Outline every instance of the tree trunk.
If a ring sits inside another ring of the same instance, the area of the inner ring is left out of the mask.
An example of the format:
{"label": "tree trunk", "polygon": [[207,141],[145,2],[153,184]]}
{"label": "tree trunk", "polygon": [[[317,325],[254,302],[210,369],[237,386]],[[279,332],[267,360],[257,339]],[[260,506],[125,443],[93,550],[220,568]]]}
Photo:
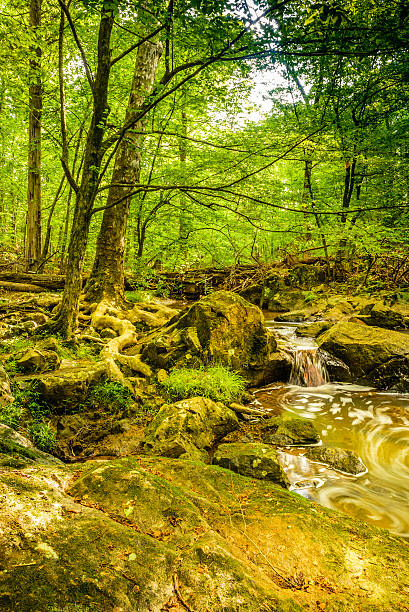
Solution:
{"label": "tree trunk", "polygon": [[[41,46],[32,46],[30,50],[29,93],[29,128],[28,151],[28,208],[26,230],[25,253],[25,265],[27,270],[32,270],[36,268],[41,258],[41,128],[42,106],[41,59]],[[30,28],[34,37],[37,37],[41,22],[41,0],[30,0]]]}
{"label": "tree trunk", "polygon": [[[92,302],[106,299],[119,305],[124,303],[124,265],[123,265],[126,230],[131,198],[125,196],[133,191],[135,184],[139,182],[140,171],[142,136],[145,120],[137,123],[121,142],[117,151],[108,197],[97,242],[96,254],[91,274],[85,291],[87,300]],[[142,105],[147,94],[151,91],[156,74],[159,59],[162,52],[162,44],[148,41],[139,46],[135,64],[133,79],[125,120],[125,125]]]}
{"label": "tree trunk", "polygon": [[99,175],[104,151],[102,145],[108,113],[107,104],[108,88],[111,65],[110,42],[114,18],[114,14],[109,5],[102,4],[98,40],[98,61],[95,79],[92,83],[93,101],[93,111],[86,142],[81,181],[76,194],[75,208],[71,231],[66,272],[66,281],[61,303],[55,318],[48,324],[48,328],[59,333],[68,338],[74,335],[77,325],[78,308],[81,289],[81,270],[85,254],[92,212],[97,192]]}

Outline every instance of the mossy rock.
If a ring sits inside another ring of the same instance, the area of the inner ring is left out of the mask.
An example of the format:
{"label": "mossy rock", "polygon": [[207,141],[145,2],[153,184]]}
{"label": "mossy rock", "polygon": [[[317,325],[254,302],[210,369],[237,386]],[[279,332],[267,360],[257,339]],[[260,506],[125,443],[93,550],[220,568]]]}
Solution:
{"label": "mossy rock", "polygon": [[31,348],[22,355],[17,361],[17,365],[20,371],[28,373],[42,373],[57,370],[61,361],[56,351],[36,348]]}
{"label": "mossy rock", "polygon": [[293,417],[289,415],[284,415],[276,417],[270,418],[261,425],[261,431],[263,442],[270,444],[287,446],[288,445],[296,445],[300,446],[318,443],[320,439],[319,435],[313,423],[309,420],[298,417]]}
{"label": "mossy rock", "polygon": [[177,366],[198,367],[202,365],[217,364],[227,366],[241,374],[251,385],[257,384],[269,363],[270,354],[276,351],[277,345],[275,335],[267,332],[261,310],[235,293],[224,291],[217,291],[201,299],[172,320],[170,324],[151,333],[140,342],[141,358],[154,368],[167,370]]}
{"label": "mossy rock", "polygon": [[347,449],[335,448],[322,446],[309,449],[304,456],[310,460],[325,464],[334,469],[342,472],[354,475],[360,474],[366,472],[367,468],[356,454],[352,451]]}
{"label": "mossy rock", "polygon": [[289,483],[284,471],[279,461],[277,451],[273,448],[264,444],[256,443],[231,443],[220,445],[214,455],[212,462],[213,464],[233,471],[247,477],[271,481],[288,489]]}
{"label": "mossy rock", "polygon": [[202,460],[207,457],[202,451],[210,450],[213,445],[225,436],[239,427],[239,423],[236,414],[220,402],[216,403],[208,398],[196,397],[168,405],[164,405],[147,428],[145,434],[144,448],[150,454],[173,457],[188,456]]}
{"label": "mossy rock", "polygon": [[160,611],[177,607],[181,597],[190,609],[216,612],[273,610],[277,612],[300,612],[317,609],[317,600],[326,612],[385,612],[404,609],[407,601],[409,544],[404,540],[391,537],[384,531],[311,503],[271,482],[248,478],[215,466],[206,466],[200,463],[153,457],[131,457],[113,461],[101,461],[61,468],[31,467],[26,470],[10,470],[2,474],[0,501],[0,609],[22,612],[112,612],[115,608],[124,612]]}
{"label": "mossy rock", "polygon": [[381,304],[377,304],[371,309],[368,323],[371,325],[394,330],[405,329],[409,327],[409,313],[400,312],[398,309]]}
{"label": "mossy rock", "polygon": [[39,463],[45,465],[62,465],[61,461],[55,457],[36,448],[31,441],[4,424],[0,424],[0,455],[3,455],[2,460],[3,465],[10,465],[10,467],[18,467],[15,464],[20,462],[24,465],[28,464]]}
{"label": "mossy rock", "polygon": [[371,379],[371,371],[395,357],[403,357],[409,354],[409,343],[408,336],[402,333],[377,327],[368,326],[364,324],[341,322],[334,325],[327,331],[319,336],[317,340],[320,347],[343,361],[350,369],[353,376]]}
{"label": "mossy rock", "polygon": [[298,326],[296,330],[296,335],[303,337],[313,337],[315,338],[323,332],[328,330],[332,325],[332,323],[328,321],[315,321],[313,322],[309,322]]}

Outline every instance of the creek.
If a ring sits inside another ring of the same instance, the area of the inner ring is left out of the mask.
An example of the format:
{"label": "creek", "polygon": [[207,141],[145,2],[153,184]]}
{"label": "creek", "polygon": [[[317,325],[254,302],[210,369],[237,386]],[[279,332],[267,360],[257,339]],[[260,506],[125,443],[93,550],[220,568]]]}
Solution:
{"label": "creek", "polygon": [[348,475],[331,469],[322,464],[309,461],[303,455],[307,448],[287,447],[280,450],[280,459],[291,483],[291,489],[313,501],[330,508],[336,509],[403,537],[409,538],[409,395],[383,392],[374,389],[353,384],[329,382],[325,370],[320,364],[314,340],[310,338],[300,338],[294,333],[298,323],[277,323],[266,318],[266,325],[285,338],[295,353],[295,364],[290,383],[278,387],[277,383],[256,391],[256,397],[266,410],[281,405],[282,412],[312,420],[320,435],[323,445],[351,450],[360,456],[368,471],[357,476]]}

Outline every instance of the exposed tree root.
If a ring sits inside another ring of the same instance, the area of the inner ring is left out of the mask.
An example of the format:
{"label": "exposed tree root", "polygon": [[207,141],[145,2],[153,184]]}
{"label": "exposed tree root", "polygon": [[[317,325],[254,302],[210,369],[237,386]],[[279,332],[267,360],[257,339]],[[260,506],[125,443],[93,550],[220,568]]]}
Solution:
{"label": "exposed tree root", "polygon": [[152,372],[149,366],[141,361],[139,355],[124,355],[120,352],[128,346],[136,344],[137,340],[137,336],[135,326],[126,318],[119,318],[125,314],[115,310],[109,303],[102,301],[94,309],[91,316],[91,324],[94,329],[99,331],[108,327],[117,332],[118,336],[108,341],[101,353],[101,357],[105,363],[108,377],[112,380],[117,381],[129,388],[132,393],[134,392],[132,385],[125,377],[117,364],[117,362],[129,368],[146,376],[150,376]]}

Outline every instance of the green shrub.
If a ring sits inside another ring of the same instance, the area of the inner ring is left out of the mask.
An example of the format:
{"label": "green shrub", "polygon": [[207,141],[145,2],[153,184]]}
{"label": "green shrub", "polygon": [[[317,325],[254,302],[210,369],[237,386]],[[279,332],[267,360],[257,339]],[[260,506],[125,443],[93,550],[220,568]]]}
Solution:
{"label": "green shrub", "polygon": [[15,429],[17,428],[20,422],[22,414],[22,410],[20,406],[14,402],[3,406],[0,410],[0,423],[1,423]]}
{"label": "green shrub", "polygon": [[228,402],[240,399],[245,389],[245,380],[238,374],[222,366],[213,366],[208,368],[191,369],[187,368],[175,369],[169,375],[161,384],[169,398],[176,400],[197,396],[203,396],[218,401]]}
{"label": "green shrub", "polygon": [[112,412],[119,413],[131,407],[133,403],[133,398],[128,388],[119,383],[110,381],[105,381],[103,382],[94,384],[90,388],[86,400],[86,404],[88,407],[99,408],[103,408],[108,412]]}
{"label": "green shrub", "polygon": [[41,450],[47,452],[51,452],[56,444],[55,435],[49,424],[44,422],[34,422],[29,426],[28,431],[33,442],[36,447]]}

